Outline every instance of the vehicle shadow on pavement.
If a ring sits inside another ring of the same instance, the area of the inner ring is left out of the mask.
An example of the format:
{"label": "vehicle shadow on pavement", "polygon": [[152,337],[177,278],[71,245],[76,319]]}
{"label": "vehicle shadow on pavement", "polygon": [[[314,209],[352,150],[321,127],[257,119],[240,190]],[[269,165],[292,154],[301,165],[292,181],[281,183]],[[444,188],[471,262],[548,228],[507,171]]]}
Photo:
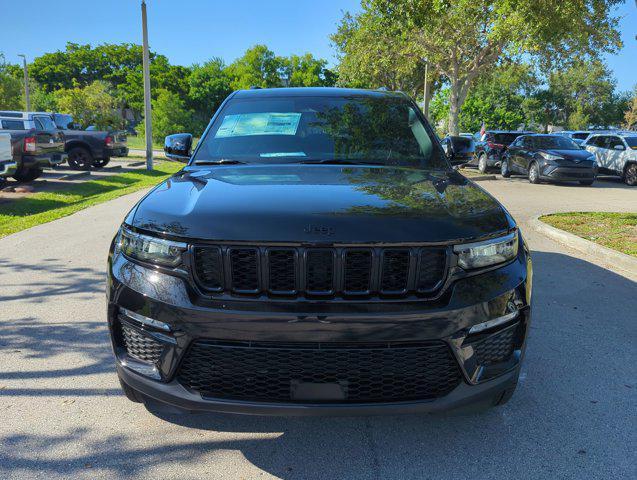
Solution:
{"label": "vehicle shadow on pavement", "polygon": [[[622,181],[620,177],[606,176],[601,177],[597,177],[596,181],[591,186],[583,186],[577,183],[571,182],[554,182],[550,183],[544,182],[539,185],[533,185],[534,187],[549,186],[559,186],[560,188],[567,187],[578,189],[597,189],[601,188],[606,189],[623,189],[628,190],[636,188],[627,185]],[[523,183],[527,184],[529,182],[527,177],[514,175],[506,179],[498,178],[498,180],[516,183]]]}
{"label": "vehicle shadow on pavement", "polygon": [[[533,255],[535,278],[533,322],[519,388],[508,405],[480,412],[380,417],[271,417],[148,412],[137,405],[116,434],[100,430],[99,424],[73,428],[70,417],[67,432],[50,434],[16,433],[0,438],[0,470],[5,476],[40,475],[49,477],[130,478],[152,474],[172,478],[181,470],[184,478],[203,478],[195,472],[209,472],[209,476],[228,478],[253,478],[241,463],[244,458],[260,470],[283,479],[476,478],[631,478],[633,472],[635,422],[626,413],[637,410],[637,377],[634,314],[637,309],[636,282],[596,265],[565,254],[535,251]],[[218,463],[234,452],[238,453],[233,472],[224,461],[224,471],[214,474]],[[108,401],[130,406],[122,396]],[[81,386],[96,390],[101,385],[84,382]],[[73,333],[69,330],[55,340],[61,342]],[[63,458],[47,453],[63,448]],[[95,354],[99,347],[92,345],[87,353]],[[86,341],[95,342],[97,338],[87,336]],[[99,354],[100,361],[113,365]]]}

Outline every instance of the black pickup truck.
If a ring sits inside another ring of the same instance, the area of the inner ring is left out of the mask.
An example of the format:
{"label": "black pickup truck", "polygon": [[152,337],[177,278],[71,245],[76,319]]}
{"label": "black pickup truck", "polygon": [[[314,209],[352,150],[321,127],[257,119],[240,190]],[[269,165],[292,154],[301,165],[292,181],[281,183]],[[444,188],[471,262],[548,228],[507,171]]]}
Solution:
{"label": "black pickup truck", "polygon": [[94,130],[89,131],[80,129],[78,125],[70,114],[53,113],[51,117],[57,126],[64,134],[66,139],[65,150],[69,156],[68,162],[72,169],[86,169],[92,167],[101,168],[108,164],[112,156],[128,156],[127,137],[125,132],[113,130],[104,131]]}
{"label": "black pickup truck", "polygon": [[0,111],[0,132],[10,133],[11,139],[13,161],[16,165],[12,175],[17,181],[27,182],[38,178],[42,173],[43,168],[53,167],[62,163],[67,160],[67,155],[64,151],[65,138],[63,133],[58,130],[49,115],[45,113],[34,113],[30,114],[19,112]]}

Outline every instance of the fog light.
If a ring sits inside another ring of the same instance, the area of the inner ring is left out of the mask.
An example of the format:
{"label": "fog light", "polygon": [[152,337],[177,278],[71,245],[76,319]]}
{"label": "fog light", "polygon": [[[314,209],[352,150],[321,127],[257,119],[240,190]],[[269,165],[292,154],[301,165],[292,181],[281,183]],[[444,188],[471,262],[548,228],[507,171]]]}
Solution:
{"label": "fog light", "polygon": [[149,318],[124,308],[120,307],[120,312],[131,319],[143,324],[159,329],[166,331],[170,331],[170,326],[167,324],[157,320]]}
{"label": "fog light", "polygon": [[520,312],[517,310],[501,317],[500,317],[481,323],[475,325],[470,328],[469,334],[477,333],[503,324],[517,317]]}

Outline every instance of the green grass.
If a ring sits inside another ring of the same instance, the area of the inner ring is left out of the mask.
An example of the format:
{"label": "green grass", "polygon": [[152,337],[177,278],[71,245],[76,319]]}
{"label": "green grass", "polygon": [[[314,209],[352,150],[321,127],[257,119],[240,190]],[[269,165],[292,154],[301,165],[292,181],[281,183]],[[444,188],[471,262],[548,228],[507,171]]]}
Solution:
{"label": "green grass", "polygon": [[13,200],[0,199],[0,238],[19,231],[69,215],[80,210],[144,188],[154,186],[183,167],[182,163],[165,161],[157,164],[152,172],[142,170],[124,173],[82,183],[70,184],[60,191],[36,193],[32,195]]}
{"label": "green grass", "polygon": [[570,212],[543,216],[539,219],[548,224],[604,246],[632,256],[637,257],[637,213],[576,212]]}

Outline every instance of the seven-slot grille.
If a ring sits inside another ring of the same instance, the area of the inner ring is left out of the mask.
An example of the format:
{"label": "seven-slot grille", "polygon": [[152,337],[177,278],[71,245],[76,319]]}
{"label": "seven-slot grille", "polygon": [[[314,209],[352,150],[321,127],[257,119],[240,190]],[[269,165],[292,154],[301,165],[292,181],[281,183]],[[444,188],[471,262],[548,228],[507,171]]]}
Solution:
{"label": "seven-slot grille", "polygon": [[[287,344],[236,342],[221,342],[203,339],[194,341],[182,362],[177,377],[180,383],[206,397],[249,401],[330,403],[337,401],[342,403],[391,402],[439,398],[453,390],[461,381],[460,370],[448,346],[443,342],[418,343],[354,344],[291,343]],[[318,386],[328,384],[341,389],[343,394],[341,399],[312,398],[296,399],[294,393],[295,386],[304,383]]]}
{"label": "seven-slot grille", "polygon": [[212,293],[226,292],[231,294],[252,295],[264,293],[274,296],[372,296],[376,295],[397,296],[416,294],[431,296],[440,288],[446,276],[447,264],[447,251],[445,247],[337,247],[331,248],[215,246],[196,246],[192,248],[193,270],[197,281],[204,291]]}

